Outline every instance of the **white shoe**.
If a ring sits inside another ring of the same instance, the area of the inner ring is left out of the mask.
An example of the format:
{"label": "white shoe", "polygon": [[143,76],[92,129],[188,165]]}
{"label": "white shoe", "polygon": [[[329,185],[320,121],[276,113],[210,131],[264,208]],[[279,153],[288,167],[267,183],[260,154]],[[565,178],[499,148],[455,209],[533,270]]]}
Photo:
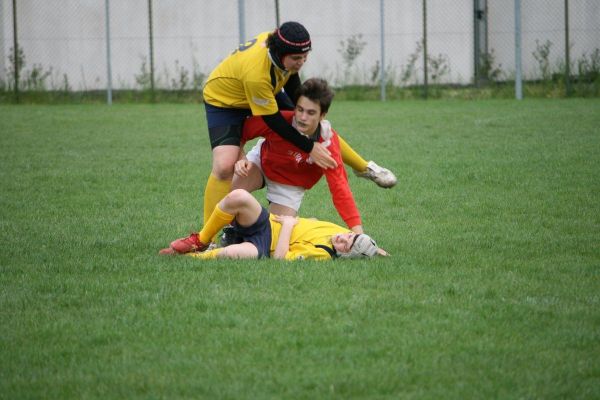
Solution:
{"label": "white shoe", "polygon": [[385,168],[378,166],[374,161],[369,161],[367,165],[367,169],[363,172],[359,172],[354,170],[356,176],[371,180],[379,186],[383,188],[390,188],[397,184],[397,179],[395,175],[389,170]]}

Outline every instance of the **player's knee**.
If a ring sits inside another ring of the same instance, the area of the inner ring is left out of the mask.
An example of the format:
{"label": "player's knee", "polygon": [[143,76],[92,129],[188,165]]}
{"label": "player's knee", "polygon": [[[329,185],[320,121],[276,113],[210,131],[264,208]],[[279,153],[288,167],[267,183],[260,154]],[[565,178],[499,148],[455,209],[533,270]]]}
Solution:
{"label": "player's knee", "polygon": [[212,173],[218,180],[232,180],[234,172],[234,165],[235,163],[228,160],[219,160],[214,162],[213,163]]}
{"label": "player's knee", "polygon": [[229,204],[233,206],[240,206],[248,202],[248,198],[252,196],[251,195],[250,193],[243,189],[236,189],[232,191],[227,195],[227,196]]}

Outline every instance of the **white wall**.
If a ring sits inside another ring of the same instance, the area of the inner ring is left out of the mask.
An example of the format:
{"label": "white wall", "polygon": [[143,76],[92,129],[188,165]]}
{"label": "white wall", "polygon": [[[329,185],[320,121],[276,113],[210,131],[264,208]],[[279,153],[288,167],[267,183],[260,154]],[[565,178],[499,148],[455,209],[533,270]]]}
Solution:
{"label": "white wall", "polygon": [[5,35],[5,31],[8,27],[5,21],[5,15],[9,14],[10,10],[7,10],[5,6],[6,2],[2,1],[0,3],[0,81],[3,82],[7,80],[6,73],[6,66],[5,59],[8,55],[8,51],[5,48],[5,37],[8,35]]}
{"label": "white wall", "polygon": [[[533,54],[538,46],[550,41],[551,43],[549,59],[553,67],[565,60],[565,33],[564,0],[522,0],[522,48],[523,74],[525,79],[540,78],[539,65]],[[595,49],[600,47],[600,0],[570,0],[569,5],[569,17],[571,50],[570,57],[572,63],[582,57],[585,52],[588,56]],[[497,62],[514,77],[515,52],[514,47],[514,12],[508,12],[503,1],[488,1],[489,13],[489,48],[494,50],[497,57]]]}
{"label": "white wall", "polygon": [[[72,89],[100,89],[106,86],[106,58],[104,0],[30,0],[18,2],[19,43],[25,49],[27,70],[36,63],[46,69],[52,66],[51,86],[60,86],[66,73]],[[379,0],[280,0],[281,21],[296,20],[306,25],[313,37],[313,50],[303,71],[304,77],[320,75],[338,84],[345,78],[358,82],[370,82],[372,70],[380,58]],[[167,85],[181,76],[176,67],[182,68],[191,73],[194,69],[207,73],[239,43],[237,0],[153,0],[154,30],[155,76],[159,85]],[[431,56],[443,55],[451,69],[443,82],[470,83],[473,73],[473,0],[428,0],[428,49]],[[142,60],[149,55],[147,0],[112,0],[110,4],[113,85],[117,88],[136,88],[135,77],[141,73]],[[401,73],[422,37],[422,0],[385,0],[385,46],[388,77],[399,83]],[[531,54],[535,49],[535,38],[541,42],[552,41],[552,57],[557,60],[564,53],[563,0],[523,0],[523,55],[525,77],[536,75],[536,63]],[[497,63],[505,70],[514,72],[514,0],[489,0],[489,48],[494,49]],[[571,39],[574,44],[572,52],[574,58],[599,46],[600,6],[598,0],[571,0]],[[245,0],[245,26],[247,37],[275,27],[274,0]],[[0,1],[0,50],[2,75],[7,67],[8,53],[12,43],[12,7],[9,1]],[[367,44],[348,76],[339,51],[341,41],[359,33]],[[410,83],[423,81],[422,53],[416,62],[417,72]]]}
{"label": "white wall", "polygon": [[[280,2],[286,4],[282,9],[282,20],[293,19],[299,15],[306,15],[304,22],[313,37],[313,50],[310,61],[305,68],[305,76],[320,74],[331,80],[336,76],[343,76],[345,68],[339,53],[340,42],[355,34],[362,33],[364,41],[368,43],[363,52],[357,59],[354,74],[369,81],[371,69],[380,58],[380,16],[379,1],[307,0],[300,2]],[[428,0],[428,50],[431,55],[444,54],[448,56],[451,69],[449,79],[468,82],[472,73],[472,7],[471,0],[453,0],[451,7],[446,0]],[[391,67],[395,80],[399,82],[399,76],[423,35],[422,22],[422,1],[406,0],[386,0],[384,21],[385,35],[385,58],[386,66]],[[420,82],[423,82],[422,57],[417,62],[418,74],[415,78]],[[309,9],[319,11],[311,16],[305,12]]]}

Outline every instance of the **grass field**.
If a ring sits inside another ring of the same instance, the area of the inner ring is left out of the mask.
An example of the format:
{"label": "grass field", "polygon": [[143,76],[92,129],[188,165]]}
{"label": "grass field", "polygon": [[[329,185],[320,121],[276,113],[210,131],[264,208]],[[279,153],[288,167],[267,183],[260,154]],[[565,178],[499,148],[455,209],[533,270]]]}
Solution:
{"label": "grass field", "polygon": [[[156,252],[174,238],[198,228],[203,188],[211,162],[203,112],[199,105],[142,105],[0,106],[0,241],[0,398],[74,398],[341,399],[600,398],[600,100],[567,100],[412,101],[400,102],[338,102],[333,105],[329,118],[341,134],[367,157],[395,170],[400,181],[397,187],[386,191],[353,176],[349,178],[368,230],[393,257],[369,261],[307,262],[253,261],[201,261],[183,257],[159,257]],[[329,199],[324,182],[308,193],[300,213],[341,223]]]}

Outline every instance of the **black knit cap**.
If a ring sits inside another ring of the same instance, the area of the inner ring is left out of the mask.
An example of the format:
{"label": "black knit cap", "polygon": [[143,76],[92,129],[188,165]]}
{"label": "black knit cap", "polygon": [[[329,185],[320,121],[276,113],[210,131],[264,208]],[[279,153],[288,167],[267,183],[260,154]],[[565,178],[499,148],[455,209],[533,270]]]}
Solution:
{"label": "black knit cap", "polygon": [[309,33],[303,25],[297,22],[290,21],[283,24],[273,32],[273,49],[279,57],[289,54],[295,54],[307,52],[311,50],[311,41]]}

